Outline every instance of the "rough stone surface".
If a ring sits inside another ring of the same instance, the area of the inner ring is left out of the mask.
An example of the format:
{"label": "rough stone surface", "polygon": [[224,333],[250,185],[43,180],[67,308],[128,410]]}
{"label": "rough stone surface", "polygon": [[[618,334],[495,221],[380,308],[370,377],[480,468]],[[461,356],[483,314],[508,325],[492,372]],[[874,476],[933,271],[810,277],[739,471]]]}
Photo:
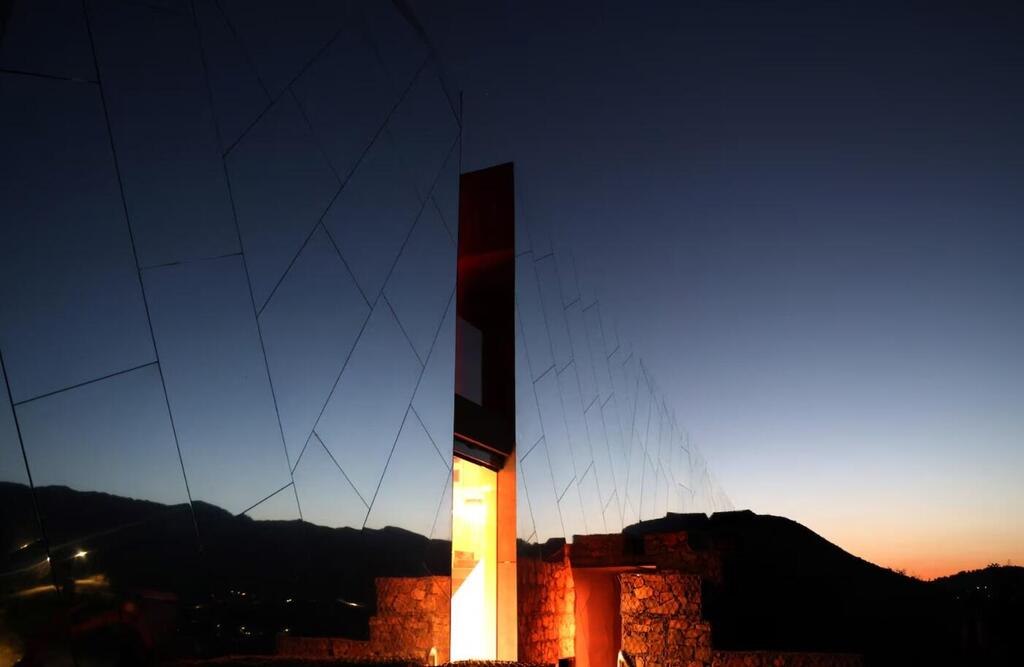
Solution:
{"label": "rough stone surface", "polygon": [[520,661],[553,665],[561,658],[574,656],[575,624],[575,590],[567,551],[563,550],[560,558],[554,561],[520,557],[517,564],[519,625],[518,656]]}
{"label": "rough stone surface", "polygon": [[627,573],[618,575],[621,593],[622,649],[632,660],[636,667],[709,667],[712,659],[710,624],[701,619],[701,577],[669,571]]}
{"label": "rough stone surface", "polygon": [[438,664],[449,659],[450,629],[450,578],[445,576],[380,578],[376,579],[377,599],[377,614],[370,618],[370,641],[335,638],[313,638],[278,636],[277,653],[283,656],[318,658],[328,657],[348,661],[395,661],[402,660],[423,664],[427,664],[429,651],[436,648]]}
{"label": "rough stone surface", "polygon": [[860,655],[846,654],[793,652],[749,651],[713,651],[711,667],[863,667],[863,661]]}
{"label": "rough stone surface", "polygon": [[720,581],[722,571],[720,555],[715,551],[694,549],[690,543],[686,531],[651,533],[640,536],[623,534],[574,535],[574,541],[570,548],[570,558],[574,567],[640,566],[654,566],[661,570],[672,570],[687,574],[698,575],[707,580]]}

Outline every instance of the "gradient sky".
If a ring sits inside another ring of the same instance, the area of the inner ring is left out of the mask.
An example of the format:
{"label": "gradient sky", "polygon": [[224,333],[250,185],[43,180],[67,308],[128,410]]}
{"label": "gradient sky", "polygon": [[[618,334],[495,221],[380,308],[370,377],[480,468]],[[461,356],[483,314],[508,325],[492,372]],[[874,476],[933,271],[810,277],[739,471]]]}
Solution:
{"label": "gradient sky", "polygon": [[[581,276],[640,356],[737,508],[792,517],[860,557],[927,577],[998,562],[1024,563],[1024,228],[1024,130],[1024,6],[1008,3],[701,2],[648,4],[415,2],[411,3],[440,55],[451,90],[464,90],[463,170],[516,161],[519,220],[571,247]],[[226,3],[255,49],[251,68],[215,4],[203,1],[197,14],[217,85],[232,91],[210,117],[192,16],[126,2],[97,13],[94,29],[110,114],[154,329],[151,340],[128,237],[102,109],[94,84],[6,73],[0,77],[4,139],[0,181],[9,186],[0,254],[0,333],[15,402],[129,367],[137,370],[18,408],[35,480],[170,502],[186,499],[162,388],[165,381],[192,496],[240,512],[287,484],[318,412],[323,439],[293,472],[298,487],[312,489],[304,518],[329,525],[385,525],[402,514],[417,514],[414,529],[430,532],[435,499],[409,513],[399,491],[430,475],[432,496],[442,496],[448,462],[432,444],[450,438],[451,346],[430,357],[433,338],[451,341],[454,191],[426,208],[423,175],[440,169],[455,183],[457,126],[439,89],[419,78],[338,198],[330,199],[424,55],[416,39],[389,41],[379,64],[353,31],[301,70],[331,25],[299,10],[282,22],[281,6]],[[79,17],[5,35],[0,66],[77,79],[96,77]],[[284,423],[278,430],[238,246],[245,238],[247,262]],[[0,480],[25,481],[10,415],[0,408]],[[395,441],[408,477],[380,478],[409,397],[422,418]],[[252,512],[262,518],[293,518],[295,505],[283,494]],[[284,282],[274,285],[328,201],[334,202]],[[322,403],[350,349],[353,361],[329,406]],[[277,100],[241,142],[237,140],[272,98]],[[371,21],[398,20],[368,2]],[[343,2],[319,6],[343,22]],[[327,455],[338,454],[351,488]],[[157,267],[181,257],[211,260]],[[370,513],[374,494],[388,501]]]}
{"label": "gradient sky", "polygon": [[927,578],[1007,560],[1024,565],[1024,229],[1024,128],[1024,7],[1015,2],[719,2],[623,3],[414,3],[456,86],[464,89],[464,170],[515,159],[522,204],[518,213],[568,242],[627,340],[640,352],[737,507],[794,518],[860,557]]}

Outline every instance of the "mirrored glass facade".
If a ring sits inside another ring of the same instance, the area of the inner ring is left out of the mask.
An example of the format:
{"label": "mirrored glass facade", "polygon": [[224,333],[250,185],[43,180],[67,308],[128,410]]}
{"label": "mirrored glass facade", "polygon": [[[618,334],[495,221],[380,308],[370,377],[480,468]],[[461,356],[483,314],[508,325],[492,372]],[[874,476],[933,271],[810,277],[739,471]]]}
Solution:
{"label": "mirrored glass facade", "polygon": [[[0,128],[3,229],[0,259],[0,665],[25,657],[41,664],[143,664],[168,658],[271,652],[281,636],[366,638],[379,630],[377,577],[452,575],[455,292],[461,129],[457,97],[411,21],[388,2],[193,0],[156,1],[14,2],[0,45]],[[566,252],[556,248],[526,210],[516,206],[516,531],[523,547],[587,533],[604,533],[672,511],[712,511],[728,504],[643,362],[618,335]]]}

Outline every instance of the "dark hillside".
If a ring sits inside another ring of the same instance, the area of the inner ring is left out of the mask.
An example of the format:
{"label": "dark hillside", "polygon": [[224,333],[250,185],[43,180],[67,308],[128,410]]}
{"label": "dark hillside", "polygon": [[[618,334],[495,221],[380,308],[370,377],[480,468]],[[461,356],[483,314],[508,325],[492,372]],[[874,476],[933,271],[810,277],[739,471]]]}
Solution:
{"label": "dark hillside", "polygon": [[932,665],[1011,664],[1000,642],[1014,636],[1007,625],[988,624],[995,636],[983,645],[972,639],[950,583],[920,581],[872,564],[848,553],[802,525],[785,518],[740,511],[711,515],[673,515],[627,527],[626,532],[637,534],[669,530],[687,530],[695,548],[714,548],[722,555],[723,583],[705,586],[705,614],[712,623],[714,646],[725,649],[763,649],[856,652],[864,655],[869,665]]}

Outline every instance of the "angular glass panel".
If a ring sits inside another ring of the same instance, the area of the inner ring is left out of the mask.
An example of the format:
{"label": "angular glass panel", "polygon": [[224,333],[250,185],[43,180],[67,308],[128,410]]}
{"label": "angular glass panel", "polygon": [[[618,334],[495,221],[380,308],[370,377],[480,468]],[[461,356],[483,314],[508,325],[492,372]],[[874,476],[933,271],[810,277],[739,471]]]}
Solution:
{"label": "angular glass panel", "polygon": [[398,527],[429,538],[434,525],[440,501],[445,491],[445,482],[450,476],[449,466],[450,455],[446,458],[438,451],[417,419],[411,415],[406,420],[389,460],[379,487],[372,501],[365,525],[370,528]]}
{"label": "angular glass panel", "polygon": [[575,477],[571,446],[567,430],[562,404],[562,398],[559,392],[556,372],[552,369],[549,373],[538,380],[534,385],[539,405],[543,430],[556,492],[560,495]]}
{"label": "angular glass panel", "polygon": [[[626,473],[625,489],[622,493],[624,498],[624,507],[627,501],[634,512],[639,512],[643,489],[644,467],[644,456],[643,449],[638,441],[634,441],[629,453],[628,465]],[[631,515],[627,514],[623,521],[632,522],[639,520],[639,514]]]}
{"label": "angular glass panel", "polygon": [[578,287],[574,260],[572,254],[566,250],[561,249],[554,254],[559,281],[560,289],[563,301],[563,307],[567,307],[579,300],[579,287]]}
{"label": "angular glass panel", "polygon": [[293,89],[337,172],[345,179],[352,172],[386,120],[398,98],[389,76],[382,67],[365,35],[358,30],[346,29],[302,75],[294,85]]}
{"label": "angular glass panel", "polygon": [[6,387],[6,378],[1,367],[0,370],[0,482],[9,482],[21,485],[28,485],[28,475],[26,470],[10,400]]}
{"label": "angular glass panel", "polygon": [[339,184],[317,146],[293,98],[289,95],[281,98],[245,136],[228,157],[229,175],[256,303],[261,309],[338,190]]}
{"label": "angular glass panel", "polygon": [[276,414],[249,293],[240,258],[232,257],[208,262],[198,262],[147,271],[144,276],[171,410],[193,499],[209,502],[233,513],[241,512],[266,494],[289,483],[288,460]]}
{"label": "angular glass panel", "polygon": [[274,298],[259,317],[290,459],[294,463],[302,449],[369,315],[370,309],[327,235],[321,226],[314,234],[281,284]]}
{"label": "angular glass panel", "polygon": [[97,87],[0,73],[0,98],[19,102],[0,105],[0,139],[5,155],[0,164],[0,179],[4,193],[4,242],[0,244],[0,339],[14,400],[18,401],[152,361],[154,356],[107,135]]}
{"label": "angular glass panel", "polygon": [[82,4],[79,0],[33,0],[29,2],[14,2],[7,5],[8,15],[5,19],[4,37],[0,44],[0,66],[10,69],[53,76],[92,80],[96,78]]}
{"label": "angular glass panel", "polygon": [[517,474],[523,478],[532,511],[536,532],[536,542],[543,542],[551,538],[564,538],[565,534],[554,488],[553,481],[543,440],[521,460]]}
{"label": "angular glass panel", "polygon": [[417,200],[415,192],[403,179],[390,135],[385,131],[380,134],[369,149],[324,218],[324,222],[331,231],[362,289],[371,302],[375,301],[422,207]]}
{"label": "angular glass panel", "polygon": [[621,503],[618,495],[616,493],[606,504],[604,510],[604,518],[606,531],[612,533],[621,532],[625,525]]}
{"label": "angular glass panel", "polygon": [[555,262],[552,254],[545,258],[535,262],[534,266],[538,281],[542,303],[546,316],[554,359],[559,369],[564,369],[573,358],[573,351],[563,306]]}
{"label": "angular glass panel", "polygon": [[217,0],[195,0],[195,9],[204,51],[211,95],[220,137],[222,152],[234,145],[272,101],[263,86],[256,71],[221,10]]}
{"label": "angular glass panel", "polygon": [[640,512],[641,520],[648,520],[656,518],[656,512],[657,490],[658,480],[655,468],[649,458],[645,457],[643,464],[643,476],[641,484],[641,489]]}
{"label": "angular glass panel", "polygon": [[186,503],[187,495],[157,368],[153,365],[21,405],[17,409],[30,467],[36,487],[55,485],[69,487],[77,491],[95,491],[166,504]]}
{"label": "angular glass panel", "polygon": [[531,255],[522,255],[517,258],[516,267],[516,300],[520,326],[519,334],[524,338],[526,352],[533,379],[537,378],[553,367],[554,363],[542,305],[533,261]]}
{"label": "angular glass panel", "polygon": [[610,457],[604,425],[602,421],[599,407],[594,403],[591,408],[585,413],[585,417],[589,433],[597,485],[600,492],[602,504],[607,502],[611,495],[617,491],[624,480],[620,479],[617,484],[616,475],[624,477],[625,470],[620,471],[616,470]]}
{"label": "angular glass panel", "polygon": [[440,214],[443,222],[453,240],[456,241],[458,236],[459,208],[459,181],[461,162],[461,138],[456,143],[447,157],[439,175],[432,194],[432,199]]}
{"label": "angular glass panel", "polygon": [[221,0],[223,10],[242,41],[247,52],[272,96],[277,97],[284,89],[321,51],[343,26],[353,21],[348,3],[331,0],[294,0],[286,3],[268,2],[253,2],[249,0]]}
{"label": "angular glass panel", "polygon": [[379,483],[401,427],[422,370],[420,363],[386,304],[382,301],[376,305],[317,428],[317,432],[364,500],[370,502]]}
{"label": "angular glass panel", "polygon": [[139,262],[145,266],[238,252],[239,244],[232,212],[195,26],[190,15],[178,15],[139,4],[121,4],[93,15],[93,31],[126,202],[137,246]]}
{"label": "angular glass panel", "polygon": [[428,435],[441,453],[450,455],[451,451],[450,441],[452,437],[454,424],[454,398],[455,384],[454,380],[455,346],[455,306],[453,298],[448,304],[445,316],[413,399],[413,406],[416,416],[421,420]]}
{"label": "angular glass panel", "polygon": [[576,478],[580,479],[585,471],[591,464],[593,459],[591,438],[588,429],[579,392],[579,386],[575,365],[571,364],[561,372],[557,374],[558,383],[562,397],[562,403],[568,430],[568,436],[571,447],[574,469]]}
{"label": "angular glass panel", "polygon": [[393,3],[363,2],[360,6],[363,14],[361,18],[370,38],[386,69],[389,73],[396,92],[404,91],[427,57],[426,46],[406,19],[399,14]]}
{"label": "angular glass panel", "polygon": [[624,527],[638,522],[641,520],[638,511],[628,497],[623,504],[623,521]]}
{"label": "angular glass panel", "polygon": [[517,451],[524,453],[528,452],[540,439],[543,435],[534,387],[527,365],[527,360],[523,347],[522,336],[516,336],[516,411]]}
{"label": "angular glass panel", "polygon": [[362,528],[367,514],[368,506],[315,434],[310,440],[297,462],[293,477],[303,518],[307,522],[320,526]]}
{"label": "angular glass panel", "polygon": [[533,513],[528,489],[525,483],[525,478],[522,473],[523,463],[522,459],[517,451],[517,471],[516,478],[517,486],[516,499],[517,539],[521,542],[528,542],[535,539],[536,533],[533,517]]}
{"label": "angular glass panel", "polygon": [[[429,536],[432,540],[442,540],[450,543],[452,536],[452,509],[453,487],[451,476],[448,476],[443,484],[443,491],[441,495],[441,499],[435,512],[435,518]],[[450,561],[448,561],[448,571],[450,571]]]}
{"label": "angular glass panel", "polygon": [[569,331],[574,360],[581,386],[581,394],[585,408],[597,397],[598,393],[593,361],[587,336],[581,305],[578,301],[565,309],[565,316]]}
{"label": "angular glass panel", "polygon": [[281,488],[268,497],[262,499],[255,505],[245,511],[245,515],[259,521],[290,521],[300,519],[296,494],[291,484]]}
{"label": "angular glass panel", "polygon": [[413,185],[421,200],[425,201],[431,193],[444,163],[453,149],[459,131],[450,102],[445,94],[435,67],[429,64],[420,74],[395,111],[389,122],[388,126],[395,140],[398,154]]}
{"label": "angular glass panel", "polygon": [[579,493],[581,501],[583,514],[588,534],[604,533],[608,532],[604,511],[604,505],[601,500],[596,481],[596,474],[592,465],[584,474],[578,484]]}
{"label": "angular glass panel", "polygon": [[584,515],[579,491],[574,480],[567,488],[559,500],[559,508],[564,527],[566,540],[571,542],[575,535],[584,535],[588,533],[587,525]]}
{"label": "angular glass panel", "polygon": [[426,360],[438,333],[438,328],[455,289],[456,248],[444,227],[434,206],[426,206],[418,219],[384,288],[384,293],[421,360]]}
{"label": "angular glass panel", "polygon": [[591,357],[600,398],[602,404],[611,395],[612,389],[610,373],[608,363],[606,347],[601,326],[600,313],[600,305],[596,303],[591,307],[584,306],[583,313],[586,329],[586,338],[589,344]]}

